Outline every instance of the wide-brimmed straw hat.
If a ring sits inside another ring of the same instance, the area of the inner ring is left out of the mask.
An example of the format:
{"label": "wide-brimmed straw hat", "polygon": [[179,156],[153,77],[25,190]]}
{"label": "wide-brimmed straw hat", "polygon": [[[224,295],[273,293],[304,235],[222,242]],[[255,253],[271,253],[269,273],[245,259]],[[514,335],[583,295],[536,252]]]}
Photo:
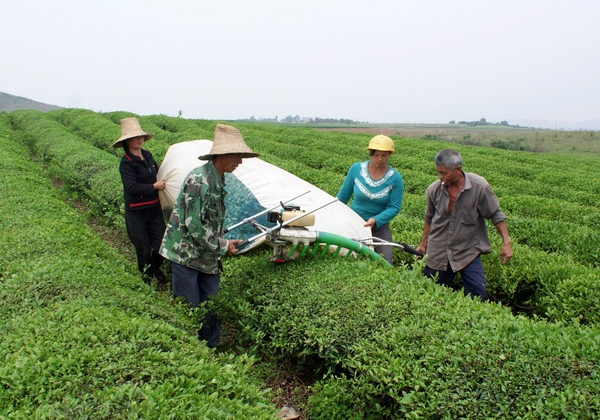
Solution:
{"label": "wide-brimmed straw hat", "polygon": [[210,160],[218,155],[231,154],[241,154],[243,158],[259,157],[260,155],[254,152],[246,145],[240,132],[237,128],[228,125],[220,124],[216,125],[213,144],[209,153],[198,157],[201,160]]}
{"label": "wide-brimmed straw hat", "polygon": [[113,143],[112,147],[117,148],[124,146],[122,142],[131,138],[142,136],[144,137],[144,142],[150,139],[155,135],[152,133],[147,133],[143,131],[137,118],[135,117],[131,117],[120,120],[122,136]]}

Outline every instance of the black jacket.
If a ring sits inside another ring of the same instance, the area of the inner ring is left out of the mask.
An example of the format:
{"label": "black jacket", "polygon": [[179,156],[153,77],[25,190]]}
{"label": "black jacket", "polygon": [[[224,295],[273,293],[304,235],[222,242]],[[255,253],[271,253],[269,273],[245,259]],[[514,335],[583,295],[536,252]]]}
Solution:
{"label": "black jacket", "polygon": [[160,205],[158,191],[154,189],[153,185],[157,180],[157,176],[158,166],[154,160],[150,152],[142,149],[143,160],[127,151],[126,150],[121,160],[119,168],[124,188],[125,211],[136,210],[150,207]]}

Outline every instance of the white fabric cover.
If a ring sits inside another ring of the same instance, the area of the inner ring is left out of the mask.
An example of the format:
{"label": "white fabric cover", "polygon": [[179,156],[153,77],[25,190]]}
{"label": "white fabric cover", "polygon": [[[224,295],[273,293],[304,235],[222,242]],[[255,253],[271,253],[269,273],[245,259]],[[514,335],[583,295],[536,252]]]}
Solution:
{"label": "white fabric cover", "polygon": [[[248,188],[264,209],[270,209],[309,190],[311,192],[289,202],[302,210],[308,212],[334,200],[331,195],[296,176],[258,158],[247,158],[232,174]],[[189,172],[198,166],[206,164],[197,157],[207,154],[213,145],[211,140],[195,140],[174,144],[170,146],[160,167],[157,177],[166,181],[166,189],[159,193],[164,214],[170,214],[182,184]],[[363,238],[372,236],[370,228],[364,226],[364,220],[346,205],[336,200],[334,203],[315,211],[315,224],[309,229],[336,234],[349,238]],[[254,208],[247,212],[237,212],[238,219],[230,222],[226,221],[226,229],[244,219],[255,215],[258,211]],[[232,200],[237,203],[244,200],[235,199],[230,191],[225,202]],[[235,238],[236,228],[229,233]],[[228,205],[228,214],[231,209]]]}

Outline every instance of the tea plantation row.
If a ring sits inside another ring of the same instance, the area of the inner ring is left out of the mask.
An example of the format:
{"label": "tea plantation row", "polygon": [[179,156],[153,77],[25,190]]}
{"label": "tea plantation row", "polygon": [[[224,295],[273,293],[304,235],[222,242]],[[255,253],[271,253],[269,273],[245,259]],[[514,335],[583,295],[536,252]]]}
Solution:
{"label": "tea plantation row", "polygon": [[[419,275],[422,263],[400,253],[396,256],[404,263],[390,269],[368,262],[327,258],[316,261],[308,258],[283,266],[268,263],[265,249],[226,260],[222,291],[214,302],[221,317],[239,328],[239,338],[270,357],[313,365],[319,374],[307,410],[311,418],[484,417],[597,417],[600,408],[598,374],[599,347],[598,314],[598,172],[588,160],[461,147],[466,170],[479,173],[489,179],[510,217],[508,221],[516,256],[507,267],[497,263],[498,237],[491,233],[496,252],[484,258],[492,297],[516,311],[525,306],[534,319],[515,316],[500,304],[481,304],[433,284]],[[27,145],[30,153],[46,167],[48,176],[59,178],[75,198],[87,200],[98,216],[122,229],[122,192],[117,168],[119,156],[109,146],[120,134],[118,123],[128,112],[101,114],[85,110],[63,110],[44,114],[36,112],[14,112],[3,118],[11,141]],[[248,144],[264,158],[335,195],[349,166],[357,160],[365,160],[369,135],[321,132],[273,125],[238,124]],[[74,238],[64,250],[83,257],[73,258],[75,267],[88,266],[81,261],[98,261],[105,271],[88,276],[85,271],[73,272],[61,255],[58,267],[43,260],[32,267],[54,266],[47,281],[61,279],[76,288],[60,295],[53,310],[93,312],[82,299],[89,283],[107,294],[99,302],[113,302],[122,292],[124,277],[130,289],[145,289],[118,256],[101,254],[90,244],[94,258],[81,251],[89,243],[69,233],[82,221],[78,215],[67,211],[47,217],[57,228],[46,228],[45,249],[52,250],[52,242],[65,234]],[[395,138],[398,152],[390,162],[403,174],[407,190],[402,213],[391,223],[395,239],[417,244],[421,234],[424,189],[435,177],[432,161],[435,152],[450,145],[439,142]],[[201,138],[211,138],[216,122],[151,116],[140,118],[144,130],[157,133],[147,145],[160,163],[170,143]],[[129,359],[120,368],[134,372],[115,379],[120,386],[136,378],[138,387],[132,392],[134,404],[101,400],[106,418],[117,406],[129,412],[149,400],[137,388],[152,388],[155,375],[171,387],[174,377],[167,367],[160,373],[145,374],[147,362],[160,371],[163,359],[155,360],[156,345],[136,344],[148,350],[139,361]],[[166,322],[176,329],[162,339],[186,342],[190,326],[177,305],[167,317],[168,304],[161,301],[159,315],[150,316],[156,324],[155,329],[138,326],[136,338],[143,342],[144,334],[161,335]],[[9,277],[13,288],[32,288],[22,277],[39,278],[39,272],[25,264],[13,268],[12,257],[2,261],[3,284]],[[94,342],[111,344],[100,315],[97,322],[89,322],[90,336],[83,335],[78,353]],[[238,378],[244,401],[263,415],[269,412],[247,378]],[[128,314],[129,297],[103,306],[109,319]],[[0,378],[6,390],[28,388],[16,380],[16,362]],[[35,254],[27,241],[14,239],[6,247],[23,255]],[[249,369],[244,358],[227,361],[235,378]],[[44,206],[45,196],[27,195],[21,186],[17,195]],[[87,356],[98,366],[110,361],[109,352]],[[149,307],[162,297],[149,295],[135,305]],[[26,342],[31,332],[19,333],[11,329],[14,342]],[[96,371],[80,371],[80,382],[93,381]],[[16,314],[29,311],[15,303],[9,311]],[[208,354],[185,355],[191,359],[212,360]],[[70,348],[71,335],[55,346]],[[26,153],[19,150],[19,165],[25,165]],[[169,392],[158,407],[169,407]],[[234,410],[251,409],[234,401]],[[214,418],[231,418],[226,409]],[[16,346],[2,351],[10,359]],[[222,390],[214,389],[210,396],[224,395]],[[122,271],[114,272],[114,262],[118,261]],[[151,312],[136,312],[144,320]],[[148,411],[147,417],[155,417],[159,411]],[[563,206],[572,219],[556,208]]]}
{"label": "tea plantation row", "polygon": [[[509,218],[508,224],[516,256],[508,267],[501,266],[497,257],[499,238],[493,230],[490,235],[495,246],[493,254],[483,257],[488,276],[489,292],[492,299],[512,308],[552,320],[568,320],[578,316],[581,322],[596,324],[600,318],[600,276],[597,269],[600,265],[600,171],[592,160],[463,146],[459,151],[463,154],[466,170],[477,172],[490,180]],[[122,226],[122,188],[117,170],[118,153],[109,146],[120,134],[118,123],[122,117],[133,115],[123,112],[100,114],[85,110],[63,110],[44,114],[32,112],[13,112],[11,118],[17,135],[30,146],[32,152],[47,163],[51,174],[60,178],[94,203],[93,207],[111,223]],[[341,184],[347,169],[354,161],[367,159],[365,149],[369,135],[314,131],[309,129],[247,124],[240,127],[248,143],[261,154],[264,159],[293,173],[334,195]],[[437,151],[450,145],[434,141],[396,139],[398,152],[391,159],[391,164],[404,175],[406,191],[402,212],[391,224],[395,240],[414,244],[419,242],[422,230],[422,215],[425,204],[424,189],[436,178],[432,160]],[[147,145],[160,163],[170,144],[184,140],[211,138],[216,122],[187,120],[162,116],[140,117],[144,129],[157,134]],[[397,260],[409,262],[413,259],[399,253]]]}
{"label": "tea plantation row", "polygon": [[207,418],[275,418],[276,408],[269,404],[269,395],[248,374],[254,361],[251,357],[224,355],[217,360],[210,350],[199,345],[193,334],[195,325],[186,310],[148,288],[131,269],[131,263],[91,232],[83,218],[63,201],[45,171],[30,160],[28,150],[10,138],[6,115],[0,115],[0,298],[0,332],[0,418],[191,418],[202,412]]}

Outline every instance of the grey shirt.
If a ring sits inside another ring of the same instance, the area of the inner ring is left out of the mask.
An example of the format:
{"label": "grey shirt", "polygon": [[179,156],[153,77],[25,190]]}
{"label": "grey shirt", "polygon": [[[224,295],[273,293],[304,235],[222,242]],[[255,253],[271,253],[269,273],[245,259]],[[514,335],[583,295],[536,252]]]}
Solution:
{"label": "grey shirt", "polygon": [[463,172],[465,179],[464,185],[457,197],[451,212],[448,211],[449,195],[445,186],[438,180],[431,184],[426,190],[426,207],[424,219],[431,227],[428,237],[426,265],[433,269],[444,271],[448,269],[448,262],[453,272],[457,272],[463,269],[475,258],[480,254],[486,254],[491,252],[485,219],[491,219],[493,224],[503,221],[508,217],[499,209],[499,202],[492,189],[484,178],[476,174]]}

